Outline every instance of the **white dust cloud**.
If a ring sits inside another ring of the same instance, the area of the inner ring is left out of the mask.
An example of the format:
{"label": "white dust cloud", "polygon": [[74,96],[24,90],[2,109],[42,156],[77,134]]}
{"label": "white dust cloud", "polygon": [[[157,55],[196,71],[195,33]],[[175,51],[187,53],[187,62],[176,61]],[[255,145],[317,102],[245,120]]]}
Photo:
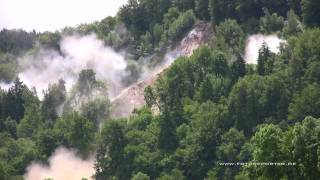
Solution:
{"label": "white dust cloud", "polygon": [[66,148],[60,147],[54,153],[49,160],[49,165],[40,164],[35,162],[28,166],[27,171],[24,177],[27,180],[43,180],[49,178],[56,180],[81,180],[82,178],[91,179],[92,175],[94,175],[94,161],[93,157],[88,160],[84,160],[76,156],[75,152]]}
{"label": "white dust cloud", "polygon": [[116,52],[111,48],[104,46],[103,42],[94,35],[82,36],[74,35],[72,36],[64,37],[60,44],[61,48],[61,53],[53,50],[41,49],[36,53],[30,54],[25,56],[19,60],[20,66],[22,66],[23,71],[19,75],[20,79],[29,87],[36,87],[39,96],[41,97],[43,90],[47,89],[49,84],[55,83],[61,78],[65,80],[67,90],[69,90],[76,81],[81,70],[86,69],[93,69],[96,74],[97,79],[107,82],[109,96],[115,96],[123,87],[121,80],[125,75],[125,70],[127,63],[122,55]]}
{"label": "white dust cloud", "polygon": [[284,42],[285,41],[281,39],[276,35],[270,35],[254,34],[256,35],[252,35],[247,39],[245,53],[245,59],[246,63],[251,64],[257,64],[258,54],[259,54],[259,50],[264,42],[267,44],[271,52],[275,53],[279,53],[279,50],[280,44]]}

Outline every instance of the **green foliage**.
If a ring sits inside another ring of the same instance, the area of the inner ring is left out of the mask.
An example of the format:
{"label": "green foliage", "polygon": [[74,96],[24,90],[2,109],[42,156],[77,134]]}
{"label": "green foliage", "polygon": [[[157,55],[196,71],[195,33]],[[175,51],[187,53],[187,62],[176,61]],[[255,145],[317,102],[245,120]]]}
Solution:
{"label": "green foliage", "polygon": [[174,0],[173,3],[179,10],[180,11],[185,11],[191,9],[193,9],[195,6],[195,0]]}
{"label": "green foliage", "polygon": [[219,24],[216,28],[216,35],[214,38],[212,43],[213,43],[216,48],[226,53],[229,57],[235,54],[240,54],[244,51],[245,45],[245,35],[242,29],[236,21],[237,20],[228,19]]}
{"label": "green foliage", "polygon": [[264,78],[255,75],[253,76],[247,76],[239,81],[233,86],[232,90],[229,95],[229,111],[233,113],[231,115],[236,127],[240,130],[243,130],[246,135],[250,134],[254,130],[251,128],[262,122],[262,115],[261,113],[263,109],[263,102]]}
{"label": "green foliage", "polygon": [[[226,132],[226,133],[222,135],[221,141],[221,145],[217,148],[217,162],[241,162],[243,161],[239,155],[242,147],[245,143],[246,139],[243,133],[233,128]],[[212,178],[225,179],[229,179],[235,176],[238,171],[239,171],[240,167],[230,167],[218,166],[217,168],[213,169],[213,171],[209,172],[212,174],[208,176]]]}
{"label": "green foliage", "polygon": [[295,163],[295,165],[265,166],[249,166],[244,168],[242,174],[253,179],[300,179],[304,178],[309,179],[319,178],[319,169],[317,168],[318,150],[319,146],[318,142],[320,138],[315,134],[319,133],[319,120],[311,117],[306,117],[302,122],[297,124],[285,131],[279,128],[279,126],[270,124],[270,125],[262,125],[252,138],[251,141],[254,149],[252,162],[274,162],[291,163]]}
{"label": "green foliage", "polygon": [[287,21],[286,21],[284,26],[283,31],[286,35],[294,35],[302,31],[302,25],[300,21],[299,22],[299,18],[292,9],[289,12],[288,10],[287,17]]}
{"label": "green foliage", "polygon": [[111,105],[110,101],[107,98],[101,97],[90,101],[81,105],[80,110],[80,111],[82,115],[83,116],[92,122],[97,126],[104,120],[108,118],[110,114],[111,109]]}
{"label": "green foliage", "polygon": [[60,136],[59,140],[60,142],[59,143],[68,147],[70,147],[78,149],[82,155],[86,156],[93,149],[94,135],[96,129],[94,123],[86,118],[80,115],[76,112],[70,112],[72,113],[66,115],[58,120],[57,121],[54,126],[54,132],[58,136]]}
{"label": "green foliage", "polygon": [[35,42],[35,38],[36,36],[35,32],[29,33],[22,30],[12,30],[2,29],[0,32],[0,52],[14,54],[16,55],[26,51],[32,48]]}
{"label": "green foliage", "polygon": [[194,25],[195,21],[195,17],[192,10],[190,10],[183,13],[181,13],[178,18],[171,23],[169,28],[168,31],[168,39],[175,42],[176,41],[179,39]]}
{"label": "green foliage", "polygon": [[269,48],[265,42],[264,42],[262,46],[259,50],[258,63],[257,67],[257,71],[259,75],[267,75],[272,73],[274,66],[274,55],[269,49]]}
{"label": "green foliage", "polygon": [[66,94],[65,81],[61,79],[60,79],[58,83],[56,84],[49,85],[49,86],[48,90],[44,92],[44,97],[41,109],[44,120],[50,122],[54,121],[58,116],[57,111],[58,109],[66,99]]}
{"label": "green foliage", "polygon": [[150,32],[146,32],[146,34],[140,36],[140,43],[137,48],[138,54],[141,56],[145,56],[149,54],[152,50],[152,45],[153,45],[151,33]]}
{"label": "green foliage", "polygon": [[[7,90],[0,90],[0,179],[22,179],[28,164],[35,160],[46,162],[58,146],[76,149],[79,154],[84,157],[96,151],[95,174],[96,179],[226,179],[319,179],[319,125],[320,73],[320,59],[319,5],[317,0],[301,0],[290,0],[286,1],[270,0],[129,0],[115,17],[107,17],[101,21],[65,28],[61,31],[38,33],[19,30],[1,30],[0,35],[0,80],[8,83],[12,81],[14,85]],[[199,19],[206,22],[211,21],[215,36],[209,44],[196,50],[191,57],[180,57],[166,70],[155,84],[145,89],[145,99],[148,106],[135,110],[133,116],[123,119],[109,119],[111,102],[105,94],[106,86],[96,79],[94,70],[83,70],[79,75],[77,83],[67,95],[63,80],[49,86],[45,92],[43,100],[38,99],[34,90],[28,89],[17,77],[19,61],[17,57],[27,51],[33,51],[43,47],[60,51],[59,42],[62,37],[76,33],[83,35],[94,33],[106,44],[118,50],[125,49],[130,60],[126,69],[128,78],[123,83],[128,85],[140,78],[141,62],[134,60],[146,58],[153,62],[158,61],[164,52],[174,47]],[[259,50],[258,65],[246,65],[243,56],[246,35],[257,32],[278,33],[287,41],[281,47],[279,54],[272,54],[266,44]],[[225,162],[292,162],[297,164],[290,166],[220,166]],[[63,106],[63,113],[59,115]]]}
{"label": "green foliage", "polygon": [[[314,61],[317,61],[320,57],[320,45],[319,41],[320,29],[318,28],[316,29],[309,29],[307,30],[297,37],[291,40],[290,43],[293,49],[292,50],[294,56],[294,60],[299,61],[299,63],[301,63],[303,69],[307,68],[307,65]],[[299,68],[301,67],[296,67]]]}
{"label": "green foliage", "polygon": [[29,138],[34,137],[40,128],[42,128],[42,122],[41,115],[39,107],[36,105],[30,105],[26,110],[24,117],[21,121],[17,127],[17,133],[18,137],[23,138]]}
{"label": "green foliage", "polygon": [[223,96],[227,96],[228,93],[230,88],[230,80],[226,78],[210,76],[207,76],[201,84],[197,92],[196,93],[196,97],[199,101],[204,102],[210,100],[214,102],[218,102]]}
{"label": "green foliage", "polygon": [[125,161],[124,152],[124,148],[126,143],[124,126],[124,122],[120,120],[116,121],[112,120],[105,123],[102,129],[98,139],[99,145],[97,150],[97,154],[96,156],[97,162],[95,166],[96,170],[96,174],[95,175],[97,179],[107,179],[114,176],[126,179],[125,177],[130,178],[130,174],[127,174],[127,169]]}
{"label": "green foliage", "polygon": [[139,172],[138,173],[134,175],[131,179],[132,180],[150,180],[150,177],[147,175],[143,173]]}
{"label": "green foliage", "polygon": [[168,151],[175,150],[175,149],[178,145],[178,140],[176,131],[177,123],[175,120],[176,117],[172,117],[168,112],[164,112],[160,119],[159,126],[160,130],[158,140],[158,145],[161,150]]}
{"label": "green foliage", "polygon": [[[282,148],[281,147],[283,143],[281,142],[283,137],[283,134],[280,128],[275,125],[270,124],[272,125],[267,125],[260,128],[258,132],[256,132],[252,139],[255,148],[253,154],[253,161],[260,162],[282,162],[288,160],[284,158],[287,156],[281,152]],[[276,179],[280,179],[283,175],[286,167],[276,166],[263,166],[265,167],[259,166],[261,167],[255,167],[256,175],[262,177],[271,179],[275,178]]]}
{"label": "green foliage", "polygon": [[140,77],[142,69],[141,65],[139,64],[135,61],[128,60],[126,68],[126,72],[127,72],[126,76],[123,81],[124,84],[126,85],[130,85],[138,80]]}
{"label": "green foliage", "polygon": [[302,91],[297,93],[293,99],[293,101],[290,105],[289,110],[289,116],[288,118],[293,121],[299,121],[303,120],[306,116],[320,117],[320,110],[319,112],[320,104],[320,86],[317,84],[310,84],[305,87]]}
{"label": "green foliage", "polygon": [[0,162],[0,179],[4,179],[2,180],[7,179],[8,179],[8,173],[6,167],[3,162]]}
{"label": "green foliage", "polygon": [[178,179],[180,180],[184,180],[185,178],[183,174],[180,170],[176,169],[174,169],[169,173],[164,173],[158,178],[156,179],[159,180],[174,180]]}
{"label": "green foliage", "polygon": [[143,34],[152,27],[156,24],[161,22],[163,16],[167,11],[171,5],[171,1],[169,0],[162,0],[158,1],[152,0],[130,0],[127,4],[120,9],[119,13],[119,17],[120,19],[126,26],[128,28],[133,32],[133,34],[138,36],[138,37]]}
{"label": "green foliage", "polygon": [[9,82],[15,79],[16,78],[17,68],[17,64],[16,60],[13,55],[12,55],[8,53],[1,53],[0,51],[0,81]]}
{"label": "green foliage", "polygon": [[268,77],[267,79],[260,76],[252,75],[254,76],[247,76],[239,81],[233,86],[232,90],[229,95],[229,111],[232,112],[232,118],[234,121],[235,125],[238,129],[243,130],[246,135],[250,134],[254,129],[250,129],[261,123],[265,120],[279,121],[286,116],[287,112],[288,104],[289,93],[286,89],[286,85],[284,81],[283,81],[277,77]]}
{"label": "green foliage", "polygon": [[319,26],[320,24],[320,2],[316,0],[302,0],[301,5],[302,3],[302,15],[304,23],[306,26],[311,27]]}
{"label": "green foliage", "polygon": [[62,145],[64,143],[61,143],[63,137],[63,133],[62,133],[56,129],[54,130],[48,128],[44,128],[39,130],[35,139],[35,143],[39,154],[38,155],[39,159],[44,160],[48,159],[52,154],[54,151],[58,146],[58,145]]}
{"label": "green foliage", "polygon": [[246,67],[245,61],[242,57],[238,55],[236,60],[233,62],[232,63],[230,68],[231,74],[231,78],[233,83],[237,81],[240,78],[246,75],[247,72]]}
{"label": "green foliage", "polygon": [[62,37],[61,38],[61,33],[60,33],[57,31],[53,33],[51,32],[45,32],[39,35],[38,40],[40,42],[41,46],[43,46],[45,48],[52,48],[56,50],[60,50],[60,46],[59,43]]}
{"label": "green foliage", "polygon": [[37,153],[34,142],[28,139],[24,139],[22,138],[15,140],[14,140],[10,138],[9,139],[5,139],[4,143],[0,146],[0,161],[6,163],[5,168],[9,176],[14,174],[18,174],[22,175],[24,172],[25,168],[30,162],[36,158],[37,154]]}
{"label": "green foliage", "polygon": [[195,0],[195,12],[198,18],[199,16],[199,18],[204,20],[208,20],[210,19],[208,9],[209,1],[207,0]]}
{"label": "green foliage", "polygon": [[264,10],[264,15],[260,20],[260,31],[264,33],[271,33],[276,32],[282,29],[283,27],[284,22],[283,17],[277,15],[277,13],[272,13],[271,15],[267,9]]}
{"label": "green foliage", "polygon": [[17,122],[20,122],[24,115],[26,106],[33,103],[38,103],[38,100],[35,94],[35,92],[30,91],[20,80],[19,78],[16,78],[15,82],[14,80],[14,85],[11,87],[3,98],[3,104],[4,102],[3,110],[3,114],[4,118],[9,117],[10,117]]}
{"label": "green foliage", "polygon": [[144,90],[144,98],[146,103],[148,107],[151,107],[156,104],[156,100],[155,98],[157,97],[155,97],[153,89],[152,90],[151,86],[147,86]]}
{"label": "green foliage", "polygon": [[214,25],[217,25],[225,19],[236,19],[237,17],[236,11],[235,10],[236,2],[231,0],[209,0],[209,13],[211,17],[211,21],[212,21]]}
{"label": "green foliage", "polygon": [[79,75],[77,85],[77,89],[79,92],[81,97],[82,95],[87,96],[91,93],[92,89],[94,89],[99,84],[97,80],[96,81],[95,72],[91,69],[85,69],[87,70],[82,70]]}

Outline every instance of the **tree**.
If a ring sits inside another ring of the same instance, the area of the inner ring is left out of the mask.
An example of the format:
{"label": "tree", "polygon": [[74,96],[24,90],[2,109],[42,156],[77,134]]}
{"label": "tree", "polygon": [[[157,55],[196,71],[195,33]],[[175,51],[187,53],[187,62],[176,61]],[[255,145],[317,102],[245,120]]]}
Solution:
{"label": "tree", "polygon": [[65,81],[61,79],[60,79],[58,83],[56,84],[49,85],[49,86],[48,90],[44,92],[44,97],[41,108],[42,114],[43,117],[45,121],[50,122],[52,122],[58,118],[58,111],[57,113],[59,106],[60,106],[65,102],[66,98],[66,94]]}
{"label": "tree", "polygon": [[211,20],[214,25],[218,25],[218,24],[226,19],[236,19],[237,17],[237,15],[235,9],[236,4],[235,1],[231,0],[209,0],[209,12],[211,19]]}
{"label": "tree", "polygon": [[96,172],[95,174],[95,178],[100,179],[108,179],[114,176],[123,179],[129,179],[132,175],[127,171],[127,167],[125,163],[126,161],[124,154],[124,149],[127,143],[125,136],[125,121],[117,120],[111,120],[106,122],[103,126],[98,138],[98,145],[96,157],[96,161],[95,168]]}
{"label": "tree", "polygon": [[313,62],[318,60],[320,57],[320,41],[318,37],[319,37],[320,33],[320,29],[314,28],[316,29],[308,29],[306,30],[296,38],[294,40],[290,41],[290,45],[292,48],[293,55],[292,60],[298,61],[298,63],[302,65],[297,68],[301,68],[303,74],[305,70],[309,64]]}
{"label": "tree", "polygon": [[160,130],[159,134],[158,141],[159,148],[165,151],[169,151],[175,150],[175,149],[178,145],[178,140],[176,130],[177,125],[173,117],[169,114],[171,112],[165,111],[161,117],[160,119],[159,126]]}
{"label": "tree", "polygon": [[28,91],[27,87],[21,82],[19,78],[16,78],[15,82],[14,80],[14,85],[9,90],[6,97],[5,98],[4,114],[5,116],[9,116],[17,122],[21,122],[20,121],[24,115],[25,108],[24,104],[25,106],[24,92],[25,94],[27,90]]}
{"label": "tree", "polygon": [[83,96],[88,96],[89,93],[96,87],[97,83],[96,77],[95,76],[95,72],[91,69],[85,69],[87,70],[82,70],[79,74],[78,80],[77,83],[77,88],[80,94],[80,96],[85,95]]}
{"label": "tree", "polygon": [[159,180],[175,180],[179,179],[180,180],[184,180],[185,178],[182,172],[183,171],[181,171],[177,169],[173,169],[172,171],[168,173],[164,173],[158,178],[156,179]]}
{"label": "tree", "polygon": [[183,37],[183,35],[189,31],[191,29],[195,22],[195,18],[194,14],[192,10],[189,10],[183,13],[180,13],[179,17],[170,24],[168,31],[168,39],[174,42],[178,41],[179,39]]}
{"label": "tree", "polygon": [[299,22],[299,18],[292,9],[289,12],[288,10],[287,17],[287,21],[284,26],[283,31],[288,35],[293,35],[298,33],[302,31],[302,25],[300,21]]}
{"label": "tree", "polygon": [[293,150],[292,151],[292,161],[296,163],[298,167],[293,170],[299,173],[296,173],[296,177],[298,177],[301,179],[316,179],[320,178],[319,161],[319,150],[320,146],[319,143],[320,139],[318,135],[319,134],[320,120],[309,116],[305,118],[302,122],[295,125],[293,129],[293,137],[291,141]]}
{"label": "tree", "polygon": [[288,10],[288,2],[286,1],[270,0],[261,0],[260,2],[258,1],[259,4],[262,11],[264,11],[264,9],[267,9],[271,13],[275,13],[280,15],[281,16],[285,16]]}
{"label": "tree", "polygon": [[132,180],[150,180],[150,177],[146,174],[139,172],[135,174],[131,179]]}
{"label": "tree", "polygon": [[229,66],[228,68],[226,57],[224,53],[220,51],[215,50],[211,50],[206,46],[205,46],[196,50],[191,57],[191,61],[195,62],[196,69],[195,70],[197,74],[197,78],[196,76],[198,82],[202,82],[206,74],[212,74],[219,77],[225,77],[228,75],[229,71]]}
{"label": "tree", "polygon": [[296,122],[299,121],[303,120],[306,116],[312,116],[317,118],[320,117],[320,86],[317,84],[308,84],[302,91],[297,93],[294,97],[292,102],[289,107],[289,114],[288,116],[289,120]]}
{"label": "tree", "polygon": [[317,0],[303,0],[301,1],[302,9],[302,13],[303,21],[306,26],[311,27],[319,26],[320,24],[320,2]]}
{"label": "tree", "polygon": [[[283,134],[282,130],[278,126],[271,124],[268,125],[264,125],[261,127],[259,129],[252,138],[253,146],[254,144],[253,158],[252,162],[285,162],[289,160],[285,158],[287,157],[282,150],[283,142],[282,144]],[[280,179],[284,177],[287,166],[252,166],[248,168],[252,168],[250,175],[251,178]]]}
{"label": "tree", "polygon": [[225,52],[228,57],[231,58],[235,55],[240,54],[242,53],[245,47],[245,35],[241,27],[237,22],[236,20],[230,19],[226,19],[226,20],[220,23],[216,28],[216,35],[213,39],[213,43],[220,51]]}
{"label": "tree", "polygon": [[308,67],[304,76],[304,79],[310,83],[316,83],[320,84],[320,62],[312,62]]}
{"label": "tree", "polygon": [[274,59],[273,54],[269,49],[268,45],[264,42],[259,50],[258,63],[257,67],[257,71],[259,75],[267,75],[271,73],[272,73],[274,65]]}
{"label": "tree", "polygon": [[15,79],[17,75],[18,71],[17,73],[18,64],[17,59],[12,55],[8,53],[1,53],[0,51],[0,81],[5,81],[3,82],[9,83]]}
{"label": "tree", "polygon": [[36,40],[36,36],[35,32],[31,32],[29,33],[20,29],[21,30],[12,30],[2,29],[0,32],[0,52],[8,53],[18,55],[22,55],[20,54],[30,49],[34,46]]}
{"label": "tree", "polygon": [[17,129],[17,133],[18,137],[23,138],[30,138],[34,137],[40,128],[42,128],[43,124],[41,117],[40,108],[36,105],[32,105],[27,108],[24,116],[20,123],[18,124]]}
{"label": "tree", "polygon": [[155,106],[157,102],[156,103],[156,98],[154,92],[154,91],[151,86],[147,86],[144,90],[144,98],[147,105],[147,106],[151,108],[154,104]]}
{"label": "tree", "polygon": [[225,78],[217,76],[207,75],[202,83],[201,83],[199,88],[197,92],[196,91],[196,96],[199,101],[204,102],[209,101],[218,102],[223,96],[227,96],[228,93],[230,88],[230,82],[228,78]]}
{"label": "tree", "polygon": [[236,11],[239,15],[239,20],[240,18],[241,22],[245,22],[249,21],[252,17],[260,18],[261,17],[263,13],[260,5],[258,1],[250,0],[237,0],[236,3]]}
{"label": "tree", "polygon": [[12,119],[9,117],[5,120],[4,124],[5,130],[14,138],[18,137],[17,136],[17,125],[16,121]]}
{"label": "tree", "polygon": [[210,18],[208,9],[209,3],[209,1],[207,0],[195,0],[195,12],[198,18],[199,17],[201,19],[205,20],[209,20]]}
{"label": "tree", "polygon": [[38,133],[36,135],[35,142],[37,149],[38,153],[38,158],[41,160],[45,160],[49,158],[57,147],[60,145],[64,145],[59,143],[60,140],[59,135],[61,136],[60,134],[56,134],[55,130],[50,129],[46,128],[42,128],[44,129],[40,129]]}
{"label": "tree", "polygon": [[7,167],[5,166],[3,162],[0,162],[0,179],[8,179],[8,175],[9,176],[7,171]]}
{"label": "tree", "polygon": [[284,20],[283,17],[277,15],[277,13],[272,13],[271,15],[267,9],[265,9],[264,12],[265,15],[260,19],[260,31],[264,32],[265,33],[269,33],[276,32],[282,30],[284,24]]}
{"label": "tree", "polygon": [[174,0],[173,4],[178,7],[179,10],[181,11],[185,11],[191,9],[193,9],[195,6],[195,0]]}
{"label": "tree", "polygon": [[211,78],[208,77],[207,76],[201,84],[198,91],[197,96],[199,100],[203,102],[213,99],[212,95],[213,91],[213,85],[211,83]]}
{"label": "tree", "polygon": [[[243,132],[240,132],[234,128],[232,128],[222,135],[221,142],[222,142],[217,149],[216,154],[217,152],[217,162],[223,162],[221,163],[228,162],[241,162],[242,160],[239,156],[241,149],[244,144],[246,140],[245,136],[244,136]],[[240,169],[239,167],[233,167],[217,166],[217,167],[213,169],[214,174],[215,174],[214,178],[225,179],[231,178],[235,176]]]}
{"label": "tree", "polygon": [[92,150],[92,146],[94,141],[95,126],[94,126],[93,122],[84,117],[80,116],[78,113],[74,112],[64,118],[64,120],[68,122],[68,131],[66,135],[66,137],[71,147],[79,149],[80,152],[85,155],[91,150]]}
{"label": "tree", "polygon": [[20,138],[16,140],[11,140],[7,139],[7,140],[4,145],[4,146],[1,147],[1,162],[6,162],[8,168],[7,171],[9,175],[16,175],[23,174],[27,165],[32,162],[31,161],[35,160],[37,156],[37,152],[33,141],[29,139]]}
{"label": "tree", "polygon": [[101,122],[109,117],[111,109],[111,104],[109,100],[109,99],[102,97],[96,97],[96,99],[94,99],[88,102],[81,105],[80,110],[82,116],[83,116],[92,122],[93,122],[96,127],[98,127],[98,126]]}
{"label": "tree", "polygon": [[253,158],[250,162],[278,162],[287,164],[287,166],[251,166],[245,167],[238,177],[245,176],[251,179],[274,179],[272,178],[281,179],[318,179],[319,177],[318,161],[319,153],[319,138],[317,135],[319,132],[319,120],[309,116],[305,118],[302,122],[299,122],[285,131],[281,130],[279,126],[271,124],[265,125],[267,124],[262,125],[252,138],[250,142],[253,150]]}
{"label": "tree", "polygon": [[239,78],[244,77],[246,74],[246,67],[245,60],[239,55],[238,55],[236,60],[233,62],[232,62],[230,70],[231,72],[231,78],[233,83],[232,84],[236,82]]}
{"label": "tree", "polygon": [[264,103],[265,97],[264,98],[265,90],[265,79],[260,76],[254,75],[252,76],[246,76],[238,81],[233,87],[229,95],[229,100],[228,104],[229,112],[233,112],[230,115],[234,123],[234,126],[239,130],[243,130],[245,135],[247,136],[251,134],[257,125],[263,122],[266,113],[262,113],[264,108],[265,102]]}
{"label": "tree", "polygon": [[130,0],[125,6],[121,7],[118,13],[119,13],[119,19],[125,24],[127,28],[131,30],[136,37],[138,37],[142,34],[148,29],[149,23],[149,17],[147,13],[147,9],[142,5],[141,0]]}
{"label": "tree", "polygon": [[223,20],[221,16],[222,16],[221,10],[219,6],[219,0],[209,0],[209,4],[208,9],[210,16],[211,21],[214,25],[218,25],[220,21],[221,22]]}

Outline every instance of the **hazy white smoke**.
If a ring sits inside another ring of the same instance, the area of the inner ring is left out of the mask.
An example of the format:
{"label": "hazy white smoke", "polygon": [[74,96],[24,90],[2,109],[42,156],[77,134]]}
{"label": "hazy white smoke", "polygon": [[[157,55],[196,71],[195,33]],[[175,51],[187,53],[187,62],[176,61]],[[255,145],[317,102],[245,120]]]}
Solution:
{"label": "hazy white smoke", "polygon": [[9,83],[8,85],[8,83],[0,82],[0,88],[4,90],[8,90],[9,88],[13,86],[13,83]]}
{"label": "hazy white smoke", "polygon": [[49,178],[56,180],[81,180],[82,178],[93,179],[91,178],[94,173],[94,159],[92,158],[88,160],[83,160],[75,155],[74,151],[61,147],[55,151],[55,153],[49,158],[49,166],[37,163],[33,163],[27,167],[27,171],[24,177],[27,180],[43,180]]}
{"label": "hazy white smoke", "polygon": [[42,90],[47,89],[49,83],[55,83],[61,78],[65,80],[67,90],[70,90],[71,86],[76,82],[79,72],[84,69],[93,69],[96,73],[97,79],[105,81],[108,83],[108,90],[111,97],[116,95],[122,88],[121,80],[125,74],[126,62],[123,56],[108,47],[104,46],[103,42],[97,39],[95,35],[82,36],[76,35],[64,37],[60,44],[62,53],[57,52],[52,50],[40,49],[38,53],[31,55],[27,55],[19,60],[23,70],[19,75],[22,81],[30,87],[36,87],[39,96],[41,96]]}
{"label": "hazy white smoke", "polygon": [[271,52],[278,53],[279,53],[279,50],[280,44],[284,42],[285,41],[281,39],[276,35],[268,35],[256,34],[248,37],[246,44],[245,55],[245,59],[246,63],[251,64],[257,64],[258,54],[259,50],[264,42],[267,44]]}

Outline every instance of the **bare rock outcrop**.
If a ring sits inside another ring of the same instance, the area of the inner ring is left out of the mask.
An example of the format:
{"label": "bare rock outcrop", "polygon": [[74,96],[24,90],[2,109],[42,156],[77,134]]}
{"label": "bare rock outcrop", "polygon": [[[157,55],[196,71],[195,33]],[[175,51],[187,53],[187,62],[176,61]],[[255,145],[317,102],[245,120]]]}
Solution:
{"label": "bare rock outcrop", "polygon": [[138,82],[131,85],[122,91],[119,95],[112,99],[112,105],[113,105],[111,117],[128,117],[132,112],[136,108],[140,108],[145,105],[144,94],[144,89],[149,85],[153,85],[165,69],[169,67],[172,62],[179,56],[188,56],[192,55],[193,51],[202,45],[208,42],[209,34],[210,36],[211,30],[210,25],[203,22],[198,22],[195,26],[176,46],[176,47],[165,55],[163,62],[159,65],[146,77]]}

